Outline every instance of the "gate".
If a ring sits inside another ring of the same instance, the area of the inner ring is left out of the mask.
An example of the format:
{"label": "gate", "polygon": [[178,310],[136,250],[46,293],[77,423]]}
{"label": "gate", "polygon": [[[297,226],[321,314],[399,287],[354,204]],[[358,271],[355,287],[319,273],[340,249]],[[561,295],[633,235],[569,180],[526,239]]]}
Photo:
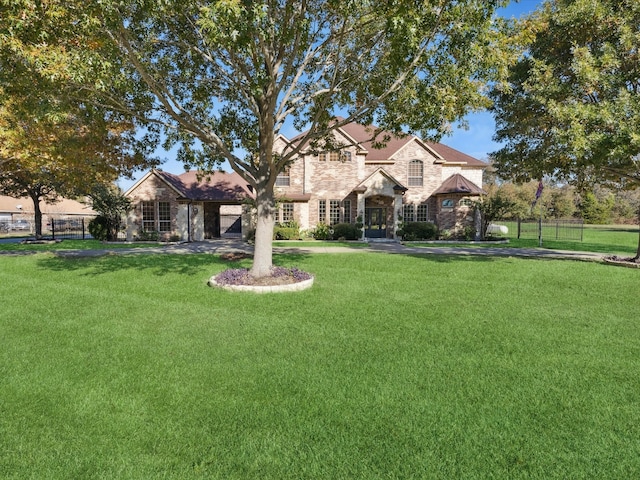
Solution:
{"label": "gate", "polygon": [[221,237],[232,238],[242,238],[242,228],[241,215],[220,214],[220,229]]}
{"label": "gate", "polygon": [[82,240],[91,238],[87,229],[88,223],[83,216],[82,218],[66,219],[51,219],[49,227],[51,234],[51,236],[54,240],[59,239],[80,239]]}

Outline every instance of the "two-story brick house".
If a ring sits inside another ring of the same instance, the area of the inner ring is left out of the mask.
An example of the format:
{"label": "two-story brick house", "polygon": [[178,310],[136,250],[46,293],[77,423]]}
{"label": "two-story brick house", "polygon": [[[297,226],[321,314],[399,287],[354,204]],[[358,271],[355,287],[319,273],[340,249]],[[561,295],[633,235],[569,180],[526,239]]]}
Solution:
{"label": "two-story brick house", "polygon": [[[277,222],[296,221],[303,230],[312,231],[318,224],[363,223],[365,239],[394,239],[399,223],[412,221],[433,222],[442,230],[459,230],[474,223],[472,201],[482,194],[482,179],[485,163],[444,145],[424,141],[415,136],[389,137],[382,147],[374,143],[372,128],[352,123],[334,131],[335,142],[340,148],[322,152],[303,146],[299,156],[276,179],[276,194],[279,200]],[[126,192],[135,207],[129,219],[130,237],[137,230],[159,230],[166,235],[175,235],[184,240],[199,240],[240,233],[237,227],[242,223],[242,235],[246,236],[251,221],[241,207],[243,199],[253,197],[253,192],[238,174],[217,172],[208,180],[198,180],[194,171],[179,175],[153,170]],[[298,145],[304,133],[290,140],[282,136],[277,137],[276,148],[281,152]],[[235,227],[230,229],[220,226],[225,218],[233,220]],[[385,136],[378,134],[378,141]]]}
{"label": "two-story brick house", "polygon": [[[352,123],[335,130],[335,143],[342,146],[340,151],[315,152],[308,148],[303,149],[300,156],[277,179],[277,192],[282,200],[278,217],[280,223],[295,219],[303,229],[312,229],[320,222],[327,224],[363,222],[365,226],[364,232],[365,238],[394,238],[399,223],[412,221],[433,222],[442,230],[459,230],[474,223],[472,201],[482,194],[482,179],[485,163],[444,145],[424,141],[415,136],[391,137],[381,146],[374,144],[374,128]],[[297,142],[301,135],[288,142],[281,137],[281,148],[285,149]],[[384,133],[377,136],[378,140],[384,137]]]}

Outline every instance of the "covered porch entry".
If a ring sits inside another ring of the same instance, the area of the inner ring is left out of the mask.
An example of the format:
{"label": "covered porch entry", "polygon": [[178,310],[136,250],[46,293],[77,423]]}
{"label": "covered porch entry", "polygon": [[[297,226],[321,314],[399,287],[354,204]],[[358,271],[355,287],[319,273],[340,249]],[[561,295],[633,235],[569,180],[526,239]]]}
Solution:
{"label": "covered porch entry", "polygon": [[357,195],[358,213],[363,214],[364,234],[364,239],[395,239],[402,209],[402,196],[407,189],[390,175],[381,168],[379,168],[353,190]]}
{"label": "covered porch entry", "polygon": [[204,239],[229,238],[242,238],[242,217],[241,219],[242,210],[240,205],[231,205],[214,202],[205,202],[203,205],[204,213],[203,217],[204,223]]}

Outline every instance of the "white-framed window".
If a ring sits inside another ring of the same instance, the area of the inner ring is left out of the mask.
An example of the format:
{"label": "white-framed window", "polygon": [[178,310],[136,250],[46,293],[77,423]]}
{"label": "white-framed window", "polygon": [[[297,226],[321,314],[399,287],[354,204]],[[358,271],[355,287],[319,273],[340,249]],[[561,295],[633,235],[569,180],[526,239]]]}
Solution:
{"label": "white-framed window", "polygon": [[411,187],[423,186],[423,162],[420,160],[410,160],[408,167],[408,186]]}
{"label": "white-framed window", "polygon": [[318,221],[324,223],[326,223],[327,218],[326,215],[326,200],[319,200],[318,207]]}
{"label": "white-framed window", "polygon": [[459,201],[459,205],[462,206],[469,207],[473,207],[474,203],[471,199],[467,198],[463,198]]}
{"label": "white-framed window", "polygon": [[340,151],[320,152],[318,155],[318,160],[321,161],[327,161],[327,160],[336,162],[339,161],[351,161],[352,157],[351,152],[346,150],[344,151]]}
{"label": "white-framed window", "polygon": [[290,167],[284,167],[286,168],[277,175],[275,186],[278,187],[289,187],[290,185]]}
{"label": "white-framed window", "polygon": [[146,232],[152,232],[156,231],[163,232],[171,232],[171,215],[170,202],[165,202],[143,201],[141,206],[142,212],[142,230]]}
{"label": "white-framed window", "polygon": [[341,209],[339,200],[329,200],[329,225],[334,225],[340,223],[340,219]]}
{"label": "white-framed window", "polygon": [[283,203],[279,210],[279,222],[284,223],[289,222],[294,220],[294,203]]}
{"label": "white-framed window", "polygon": [[427,222],[428,220],[428,205],[423,203],[424,204],[421,204],[417,205],[416,214],[416,221],[419,222]]}
{"label": "white-framed window", "polygon": [[413,204],[404,204],[403,207],[403,221],[406,222],[414,222],[415,220],[415,209]]}
{"label": "white-framed window", "polygon": [[155,206],[155,202],[151,201],[143,201],[141,206],[142,212],[142,230],[145,232],[151,232],[156,231],[156,225]]}
{"label": "white-framed window", "polygon": [[163,232],[171,232],[171,221],[170,202],[158,202],[158,231]]}
{"label": "white-framed window", "polygon": [[351,214],[351,200],[345,200],[341,203],[343,203],[343,222],[346,223],[352,223]]}

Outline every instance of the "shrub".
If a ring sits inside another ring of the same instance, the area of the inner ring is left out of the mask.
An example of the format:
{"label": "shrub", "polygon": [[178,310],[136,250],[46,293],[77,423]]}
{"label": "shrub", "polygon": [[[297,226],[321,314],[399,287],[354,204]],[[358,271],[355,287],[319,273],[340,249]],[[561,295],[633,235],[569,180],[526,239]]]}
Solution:
{"label": "shrub", "polygon": [[327,240],[332,238],[332,231],[328,225],[321,222],[317,224],[317,225],[313,233],[313,237],[318,240]]}
{"label": "shrub", "polygon": [[294,221],[284,223],[275,225],[274,230],[273,239],[278,240],[295,240],[300,239],[300,229],[298,223]]}
{"label": "shrub", "polygon": [[469,226],[465,226],[463,232],[463,236],[466,241],[472,241],[476,239],[476,229],[474,226],[468,225]]}
{"label": "shrub", "polygon": [[95,217],[89,222],[88,227],[89,232],[93,238],[100,241],[104,241],[109,240],[109,232],[110,224],[109,219],[104,216],[100,215]]}
{"label": "shrub", "polygon": [[356,225],[347,223],[342,223],[332,226],[334,232],[331,238],[338,239],[344,238],[346,240],[357,240],[361,238],[361,231]]}
{"label": "shrub", "polygon": [[286,227],[276,226],[274,229],[274,233],[273,238],[276,240],[296,240],[300,238],[299,231],[298,229]]}
{"label": "shrub", "polygon": [[404,224],[402,229],[397,232],[405,240],[411,241],[418,240],[432,240],[436,238],[438,231],[437,227],[435,224],[427,222],[409,222]]}
{"label": "shrub", "polygon": [[159,241],[160,237],[160,233],[157,231],[145,231],[141,230],[139,230],[138,235],[136,239],[139,241]]}

